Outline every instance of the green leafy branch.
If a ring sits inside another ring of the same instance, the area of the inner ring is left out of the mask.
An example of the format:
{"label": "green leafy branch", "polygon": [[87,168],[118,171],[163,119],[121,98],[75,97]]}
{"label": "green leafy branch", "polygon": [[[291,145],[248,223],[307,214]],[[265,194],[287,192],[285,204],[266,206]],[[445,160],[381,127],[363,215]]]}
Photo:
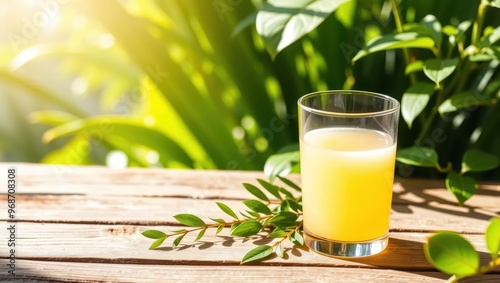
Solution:
{"label": "green leafy branch", "polygon": [[[405,73],[413,76],[416,72],[422,71],[425,76],[425,81],[418,81],[412,76],[412,83],[402,96],[401,103],[401,109],[402,117],[411,130],[415,118],[420,117],[421,125],[420,132],[414,143],[418,146],[398,150],[398,161],[406,164],[425,167],[434,167],[442,173],[447,173],[446,180],[446,187],[457,199],[461,205],[477,192],[477,181],[464,173],[490,170],[498,167],[499,161],[497,157],[476,149],[469,149],[463,154],[461,168],[459,172],[454,171],[451,162],[444,168],[439,165],[437,152],[433,149],[420,146],[428,135],[432,126],[435,122],[438,113],[442,116],[461,110],[468,110],[472,107],[495,105],[500,97],[500,84],[498,80],[489,81],[488,84],[476,85],[467,82],[475,81],[470,79],[472,72],[482,68],[484,72],[476,72],[480,78],[486,73],[495,71],[496,65],[484,64],[499,59],[498,44],[500,37],[500,27],[484,27],[485,12],[488,6],[498,8],[498,3],[494,1],[481,1],[475,19],[452,25],[443,26],[434,15],[426,15],[420,22],[410,23],[403,25],[397,13],[395,1],[391,1],[396,23],[398,27],[396,34],[378,36],[371,41],[352,59],[353,63],[362,58],[372,53],[392,49],[401,49],[406,52],[407,48],[417,48],[430,50],[435,58],[422,59],[414,58],[413,62],[407,62]],[[471,39],[467,40],[467,31],[472,27]],[[466,46],[469,41],[470,45]]]}
{"label": "green leafy branch", "polygon": [[472,177],[464,175],[469,172],[475,172],[491,170],[499,166],[499,159],[495,156],[476,149],[470,149],[466,151],[462,157],[461,169],[458,173],[452,168],[452,164],[449,162],[445,168],[441,167],[438,161],[438,155],[434,149],[427,147],[414,146],[406,149],[398,150],[396,159],[400,162],[410,165],[425,167],[434,167],[439,171],[443,173],[447,173],[446,180],[446,188],[454,195],[461,206],[476,193],[478,186],[477,181]]}
{"label": "green leafy branch", "polygon": [[[155,240],[149,248],[154,249],[159,247],[169,238],[174,238],[171,249],[176,249],[187,234],[198,232],[194,242],[202,239],[208,229],[215,229],[216,236],[226,227],[230,227],[231,236],[244,238],[256,235],[263,232],[267,233],[267,238],[278,239],[273,245],[263,245],[250,250],[241,260],[242,264],[255,261],[260,261],[270,257],[274,253],[281,258],[285,258],[286,254],[283,244],[287,240],[295,246],[304,246],[304,240],[302,234],[302,200],[300,196],[296,198],[289,188],[301,193],[300,187],[289,179],[282,177],[278,177],[289,189],[271,183],[261,179],[256,179],[264,190],[248,183],[243,183],[244,188],[257,199],[246,200],[242,202],[248,209],[239,213],[241,217],[232,209],[224,203],[216,202],[220,210],[232,218],[231,220],[225,220],[221,218],[210,218],[214,223],[206,223],[198,216],[191,214],[178,214],[173,217],[181,224],[196,228],[175,230],[168,233],[156,230],[147,230],[141,234],[146,237]],[[278,202],[272,201],[264,191],[278,199]]]}
{"label": "green leafy branch", "polygon": [[451,275],[447,282],[455,282],[466,277],[488,273],[499,267],[500,267],[500,217],[493,217],[485,231],[485,236],[486,244],[491,256],[491,261],[485,265],[481,266],[478,252],[474,248],[472,244],[466,239],[457,233],[453,232],[441,232],[434,234],[428,238],[428,243],[424,245],[424,249],[427,260],[435,267],[442,272]]}
{"label": "green leafy branch", "polygon": [[[155,240],[149,249],[155,249],[162,245],[167,238],[175,237],[172,243],[172,249],[176,249],[187,234],[198,232],[194,242],[201,240],[208,229],[216,229],[215,233],[216,237],[225,227],[230,227],[232,237],[250,237],[265,232],[263,236],[269,239],[278,239],[271,245],[259,245],[245,254],[241,260],[241,264],[269,259],[273,254],[281,258],[286,258],[285,241],[289,241],[292,245],[301,247],[305,244],[302,233],[303,223],[300,219],[302,212],[301,196],[296,197],[288,190],[261,179],[257,179],[260,185],[270,194],[276,197],[280,201],[273,203],[263,190],[249,183],[242,183],[246,190],[258,199],[242,201],[250,209],[240,213],[242,218],[224,203],[216,202],[217,206],[233,220],[228,221],[218,218],[210,218],[214,223],[205,223],[200,217],[190,214],[178,214],[173,217],[181,224],[196,228],[175,230],[167,233],[156,230],[148,230],[141,233],[146,237]],[[428,238],[428,242],[424,246],[424,252],[428,261],[441,272],[452,275],[447,282],[455,282],[463,278],[488,273],[500,267],[500,217],[493,217],[485,232],[486,243],[492,259],[487,265],[480,266],[479,256],[470,242],[456,232],[447,231],[435,233]],[[421,153],[426,153],[426,159],[422,158],[419,162],[429,165],[434,161],[432,150],[421,149]],[[300,193],[302,188],[285,177],[277,176],[281,181],[289,187]],[[475,170],[468,156],[463,171]],[[273,210],[269,207],[274,205]]]}

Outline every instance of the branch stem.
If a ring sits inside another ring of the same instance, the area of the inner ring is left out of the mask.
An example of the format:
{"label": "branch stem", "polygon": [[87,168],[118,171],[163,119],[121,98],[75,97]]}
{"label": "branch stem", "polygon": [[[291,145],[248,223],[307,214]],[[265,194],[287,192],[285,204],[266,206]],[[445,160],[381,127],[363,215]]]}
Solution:
{"label": "branch stem", "polygon": [[[396,1],[397,0],[390,0],[391,4],[392,11],[396,28],[397,32],[399,33],[403,33],[403,26],[401,18]],[[404,56],[405,64],[405,65],[409,65],[411,63],[411,59],[409,51],[407,48],[403,48],[402,51]],[[409,76],[411,84],[414,84],[418,81],[414,72],[410,72]]]}

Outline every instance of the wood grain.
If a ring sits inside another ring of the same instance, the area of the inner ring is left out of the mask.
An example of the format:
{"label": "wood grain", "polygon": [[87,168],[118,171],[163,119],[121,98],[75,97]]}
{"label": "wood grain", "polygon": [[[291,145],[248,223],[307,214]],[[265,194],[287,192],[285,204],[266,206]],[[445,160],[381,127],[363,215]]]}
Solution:
{"label": "wood grain", "polygon": [[[361,268],[337,268],[301,266],[284,267],[276,266],[247,266],[243,268],[239,266],[197,266],[175,265],[153,265],[149,264],[139,265],[90,263],[83,265],[79,263],[24,260],[19,260],[16,279],[33,280],[41,280],[39,282],[48,282],[50,280],[85,281],[92,280],[106,282],[233,282],[361,282],[442,282],[447,276],[437,272],[432,272],[385,270],[369,270]],[[11,278],[6,273],[5,260],[0,260],[0,280],[7,280]],[[487,280],[500,280],[500,275],[489,275]],[[487,282],[483,276],[483,281],[478,281],[481,277],[469,282]]]}
{"label": "wood grain", "polygon": [[[171,225],[177,223],[173,216],[180,213],[190,213],[203,217],[222,218],[228,218],[216,205],[215,201],[222,201],[237,211],[244,211],[246,208],[240,200],[212,199],[199,199],[152,197],[77,195],[30,195],[17,195],[16,200],[19,207],[16,217],[18,221],[43,222],[118,224],[145,225]],[[497,215],[494,208],[482,208],[460,207],[456,205],[434,202],[427,204],[418,203],[410,204],[393,204],[391,218],[391,231],[423,231],[423,232],[448,229],[463,233],[483,233],[488,221],[492,216]],[[0,203],[6,202],[6,195],[0,195]],[[7,220],[5,214],[0,214],[0,220]],[[211,221],[207,218],[204,220]]]}
{"label": "wood grain", "polygon": [[[219,237],[213,236],[214,231],[208,231],[202,241],[193,243],[195,234],[186,236],[180,248],[173,250],[169,247],[174,239],[168,239],[158,250],[147,250],[152,241],[140,235],[144,230],[155,229],[166,231],[179,229],[172,215],[184,213],[227,218],[214,203],[220,200],[237,210],[245,210],[241,200],[251,197],[242,186],[243,181],[257,185],[256,178],[266,178],[262,172],[137,169],[114,170],[98,166],[79,167],[20,164],[0,164],[2,168],[16,167],[18,172],[18,190],[16,195],[17,245],[17,282],[48,282],[61,281],[84,282],[291,282],[439,282],[448,277],[430,267],[423,253],[423,244],[433,230],[453,230],[463,233],[479,251],[482,262],[486,263],[490,258],[484,243],[484,230],[489,219],[500,214],[500,183],[482,183],[477,194],[462,207],[458,207],[454,198],[444,187],[444,180],[399,179],[395,184],[391,218],[390,245],[379,255],[361,259],[344,259],[325,257],[305,249],[286,247],[288,259],[274,258],[262,263],[241,266],[240,261],[244,254],[257,245],[269,243],[269,241],[257,236],[245,239],[231,238],[226,228]],[[469,279],[462,282],[500,282],[500,269],[491,274]],[[0,248],[0,281],[11,281],[6,272],[6,252]],[[8,236],[6,229],[0,229],[0,246]],[[7,226],[5,213],[0,213],[0,227]],[[0,203],[5,203],[7,195],[1,191]],[[292,174],[291,179],[300,184],[300,177]]]}
{"label": "wood grain", "polygon": [[[28,223],[18,223],[18,242],[19,250],[17,255],[19,259],[58,260],[97,263],[160,264],[202,265],[239,265],[241,258],[250,250],[258,244],[269,244],[268,240],[256,236],[245,239],[228,237],[229,233],[228,228],[217,237],[213,236],[215,231],[208,231],[202,241],[193,243],[196,233],[187,234],[179,249],[174,250],[170,247],[173,239],[168,239],[161,248],[154,250],[148,250],[149,245],[154,241],[139,234],[147,229],[156,229],[167,232],[180,228],[173,226],[148,227],[138,226],[104,225]],[[287,247],[288,259],[274,258],[261,264],[265,265],[311,266],[324,267],[357,267],[428,271],[433,270],[426,260],[423,251],[423,244],[429,234],[423,233],[390,233],[390,243],[386,250],[380,254],[372,257],[348,260],[323,256],[305,249]],[[465,235],[479,251],[483,260],[490,259],[482,235]],[[5,227],[5,223],[0,223],[1,227]]]}

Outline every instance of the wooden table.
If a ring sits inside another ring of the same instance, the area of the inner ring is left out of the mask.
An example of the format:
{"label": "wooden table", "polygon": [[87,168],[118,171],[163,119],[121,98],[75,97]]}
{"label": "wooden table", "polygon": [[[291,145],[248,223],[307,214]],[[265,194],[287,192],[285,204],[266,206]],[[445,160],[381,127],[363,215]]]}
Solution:
{"label": "wooden table", "polygon": [[[241,201],[252,197],[242,186],[242,182],[256,183],[255,178],[265,178],[261,172],[212,171],[141,169],[114,170],[102,167],[76,167],[0,163],[1,206],[0,261],[0,281],[37,282],[69,281],[84,282],[286,282],[440,282],[449,277],[431,268],[423,255],[423,244],[430,233],[436,230],[452,230],[464,233],[480,252],[483,262],[489,257],[483,238],[484,229],[492,216],[500,214],[500,184],[484,184],[465,207],[458,207],[453,197],[445,190],[443,181],[399,180],[395,183],[391,220],[390,243],[385,251],[373,257],[349,260],[325,257],[304,249],[291,249],[287,260],[276,258],[260,263],[240,265],[242,255],[263,241],[259,238],[235,239],[228,237],[230,231],[223,231],[217,238],[210,230],[202,241],[192,244],[195,236],[187,236],[180,248],[172,251],[170,238],[159,250],[147,250],[152,241],[142,236],[141,232],[148,229],[169,230],[179,229],[172,216],[181,213],[191,213],[196,215],[227,218],[216,205],[215,201],[221,201],[236,209],[244,210]],[[7,169],[15,166],[17,173],[16,210],[16,247],[15,276],[9,275],[7,242],[9,235],[7,219]],[[500,269],[491,274],[472,278],[462,282],[500,282]],[[299,176],[291,176],[295,181],[299,181]]]}

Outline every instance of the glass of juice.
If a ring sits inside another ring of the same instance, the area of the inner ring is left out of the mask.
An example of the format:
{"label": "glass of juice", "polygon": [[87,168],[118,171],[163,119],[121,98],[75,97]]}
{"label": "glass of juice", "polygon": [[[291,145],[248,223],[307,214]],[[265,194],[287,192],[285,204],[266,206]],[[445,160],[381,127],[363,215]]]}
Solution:
{"label": "glass of juice", "polygon": [[388,234],[395,164],[399,110],[399,101],[386,95],[362,91],[344,90],[313,92],[298,99],[299,114],[300,155],[303,205],[304,234],[305,242],[310,249],[325,255],[341,257],[362,257],[376,254],[384,250],[388,244]]}

